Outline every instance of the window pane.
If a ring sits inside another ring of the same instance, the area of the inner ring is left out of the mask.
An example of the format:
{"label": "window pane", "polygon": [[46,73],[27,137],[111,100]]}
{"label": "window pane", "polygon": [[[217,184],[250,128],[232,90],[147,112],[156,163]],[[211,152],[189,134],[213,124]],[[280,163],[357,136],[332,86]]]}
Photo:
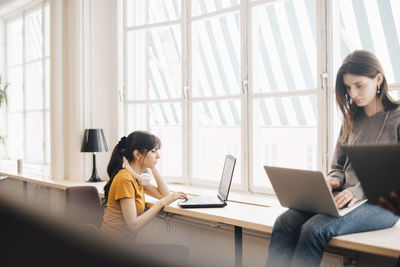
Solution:
{"label": "window pane", "polygon": [[170,21],[176,20],[180,19],[181,5],[181,0],[150,0],[152,1],[144,0],[127,0],[126,4],[127,6],[127,26],[129,27],[139,25]]}
{"label": "window pane", "polygon": [[45,56],[48,57],[50,56],[50,6],[48,3],[45,7],[44,11],[45,17],[45,28],[44,26],[45,34]]}
{"label": "window pane", "polygon": [[26,109],[30,110],[33,109],[43,109],[43,89],[42,82],[43,78],[42,67],[42,61],[37,61],[37,62],[26,64],[26,80],[25,87],[26,99],[25,97],[26,103]]}
{"label": "window pane", "polygon": [[192,127],[193,141],[192,159],[193,165],[193,178],[198,179],[216,181],[220,181],[225,155],[230,154],[234,155],[237,159],[234,175],[233,182],[239,184],[241,175],[241,119],[240,114],[241,106],[239,100],[230,100],[226,101],[221,101],[193,103],[193,129]]}
{"label": "window pane", "polygon": [[384,1],[378,0],[361,1],[357,0],[341,0],[332,2],[336,3],[334,11],[336,15],[334,16],[333,28],[337,29],[334,39],[334,48],[333,55],[335,72],[336,72],[346,55],[357,49],[364,49],[369,50],[375,54],[383,66],[388,83],[400,83],[400,20],[400,1],[394,0],[388,0]]}
{"label": "window pane", "polygon": [[193,56],[192,71],[193,81],[192,85],[193,96],[198,97],[207,96],[230,95],[240,93],[240,35],[239,12],[233,12],[228,14],[193,22],[193,37],[192,41],[193,45],[192,52]]}
{"label": "window pane", "polygon": [[22,62],[22,19],[18,19],[7,23],[7,62],[8,66],[13,66],[17,64],[21,64]]}
{"label": "window pane", "polygon": [[181,33],[179,25],[174,26],[162,27],[150,30],[128,32],[127,59],[127,66],[128,100],[140,99],[167,99],[178,98],[181,94]]}
{"label": "window pane", "polygon": [[137,104],[128,106],[128,134],[135,130],[146,130],[151,132],[160,138],[162,145],[160,152],[161,158],[157,166],[162,175],[166,177],[182,177],[182,138],[181,134],[182,130],[182,114],[181,105],[177,103],[164,103],[162,104]]}
{"label": "window pane", "polygon": [[390,90],[389,93],[392,98],[397,101],[399,101],[400,99],[400,90]]}
{"label": "window pane", "polygon": [[23,137],[24,132],[23,123],[23,114],[21,113],[9,113],[8,116],[8,126],[7,130],[8,130],[7,136],[8,154],[9,158],[13,160],[19,159],[23,159],[24,152],[23,147],[24,140]]}
{"label": "window pane", "polygon": [[293,97],[288,97],[257,99],[253,101],[253,154],[254,186],[271,186],[262,165],[280,166],[294,168],[314,170],[317,168],[317,143],[318,138],[317,123],[318,119],[317,112],[317,96],[297,96]]}
{"label": "window pane", "polygon": [[316,89],[317,73],[316,22],[316,5],[315,0],[289,0],[260,5],[253,8],[252,15],[252,53],[253,87],[253,92],[263,92],[280,91],[304,89]]}
{"label": "window pane", "polygon": [[26,115],[26,160],[30,161],[39,162],[43,162],[43,152],[44,154],[43,147],[43,112],[28,112]]}
{"label": "window pane", "polygon": [[25,45],[26,61],[29,61],[41,58],[42,56],[42,18],[42,10],[40,9],[31,13],[26,16],[25,33],[26,43]]}
{"label": "window pane", "polygon": [[15,67],[13,68],[9,68],[8,71],[8,78],[9,86],[7,90],[8,92],[8,110],[11,112],[18,111],[22,111],[23,109],[23,100],[22,79],[22,67]]}
{"label": "window pane", "polygon": [[240,0],[216,0],[212,1],[208,0],[193,0],[191,1],[192,9],[192,16],[196,16],[220,10],[226,8],[227,8],[240,5]]}

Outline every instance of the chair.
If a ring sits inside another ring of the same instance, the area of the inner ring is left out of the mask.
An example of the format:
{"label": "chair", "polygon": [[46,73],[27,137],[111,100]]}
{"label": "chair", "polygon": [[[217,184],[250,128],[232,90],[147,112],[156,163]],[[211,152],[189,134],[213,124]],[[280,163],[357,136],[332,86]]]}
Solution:
{"label": "chair", "polygon": [[66,200],[65,215],[66,219],[75,224],[86,225],[95,225],[98,229],[101,225],[104,212],[98,191],[94,186],[75,186],[73,187],[68,187],[66,190]]}

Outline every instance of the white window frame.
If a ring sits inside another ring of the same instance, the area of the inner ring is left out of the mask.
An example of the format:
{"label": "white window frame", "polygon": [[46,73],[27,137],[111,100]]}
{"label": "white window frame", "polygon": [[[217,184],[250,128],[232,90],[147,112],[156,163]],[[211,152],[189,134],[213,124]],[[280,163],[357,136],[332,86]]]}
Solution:
{"label": "white window frame", "polygon": [[[46,152],[51,141],[46,139],[46,132],[47,126],[51,121],[46,117],[46,113],[50,113],[50,106],[46,109],[46,102],[47,94],[46,96],[47,85],[46,81],[47,77],[51,73],[46,73],[46,61],[51,59],[50,53],[47,57],[46,50],[45,21],[45,9],[46,7],[50,8],[49,15],[51,16],[50,0],[46,0],[39,3],[36,0],[20,9],[14,11],[5,17],[4,26],[5,54],[6,55],[8,50],[7,33],[7,25],[13,21],[20,19],[22,20],[22,60],[20,64],[9,66],[7,60],[7,55],[5,58],[5,77],[8,77],[8,69],[11,68],[21,66],[22,68],[22,75],[23,79],[22,83],[23,101],[23,107],[22,111],[23,117],[23,157],[22,159],[24,163],[46,166],[49,172],[42,174],[49,175],[50,173],[50,164],[51,158],[46,156]],[[28,160],[26,156],[27,145],[26,140],[27,133],[26,129],[27,125],[26,121],[27,114],[33,112],[43,112],[43,142],[42,146],[43,152],[43,158],[40,160]],[[40,62],[41,61],[43,70],[42,79],[43,94],[42,99],[43,103],[41,109],[30,110],[28,111],[26,107],[26,71],[25,69],[27,64],[34,62]],[[25,32],[26,16],[36,11],[41,9],[42,15],[42,23],[41,27],[42,43],[42,58],[28,61],[27,62],[25,52],[26,47]],[[8,131],[8,115],[10,112],[6,106],[6,134]],[[6,152],[4,156],[8,159],[9,146],[6,141],[5,148]],[[21,111],[16,112],[20,113]]]}

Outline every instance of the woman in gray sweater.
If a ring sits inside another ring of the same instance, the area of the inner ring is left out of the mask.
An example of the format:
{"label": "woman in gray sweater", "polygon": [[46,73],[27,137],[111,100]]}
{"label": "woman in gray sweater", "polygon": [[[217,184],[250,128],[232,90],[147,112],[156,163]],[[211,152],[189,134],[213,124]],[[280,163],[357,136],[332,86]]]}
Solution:
{"label": "woman in gray sweater", "polygon": [[[342,148],[343,144],[349,145],[364,143],[398,143],[397,129],[400,123],[400,114],[399,103],[392,100],[389,94],[387,82],[381,65],[373,53],[362,50],[357,50],[347,56],[337,73],[336,82],[336,100],[343,116],[343,122],[331,166],[332,170],[328,173],[327,180],[328,186],[334,191],[340,191],[335,197],[336,205],[340,208],[351,206],[357,201],[365,199],[363,190],[348,158]],[[325,246],[334,236],[391,227],[398,221],[399,217],[387,210],[369,203],[365,203],[341,217],[335,217],[290,209],[278,217],[275,223],[271,237],[267,261],[267,266],[319,266]]]}

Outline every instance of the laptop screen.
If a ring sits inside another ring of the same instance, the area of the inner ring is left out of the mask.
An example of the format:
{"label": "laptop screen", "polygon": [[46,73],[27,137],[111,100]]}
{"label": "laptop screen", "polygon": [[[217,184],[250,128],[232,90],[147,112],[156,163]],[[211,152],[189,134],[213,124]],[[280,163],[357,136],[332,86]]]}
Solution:
{"label": "laptop screen", "polygon": [[225,201],[227,200],[231,183],[232,178],[236,160],[236,158],[231,155],[227,155],[225,159],[225,161],[221,179],[219,189],[219,196]]}

